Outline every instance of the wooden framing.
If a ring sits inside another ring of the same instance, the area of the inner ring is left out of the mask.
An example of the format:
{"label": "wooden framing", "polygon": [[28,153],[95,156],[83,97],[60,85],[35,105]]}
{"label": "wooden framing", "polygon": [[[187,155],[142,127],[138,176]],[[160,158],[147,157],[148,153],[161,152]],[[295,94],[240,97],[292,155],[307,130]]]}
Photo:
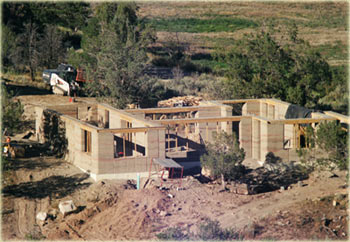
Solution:
{"label": "wooden framing", "polygon": [[162,108],[157,108],[139,109],[134,109],[124,110],[127,112],[132,114],[133,113],[155,114],[177,113],[182,113],[194,111],[197,111],[201,109],[207,107],[205,106],[190,106],[186,107],[180,107]]}
{"label": "wooden framing", "polygon": [[337,120],[336,118],[330,117],[328,118],[314,118],[296,119],[291,119],[271,120],[268,122],[275,123],[292,124],[306,124],[319,123],[323,121],[330,121]]}
{"label": "wooden framing", "polygon": [[350,124],[350,117],[348,116],[343,115],[338,113],[336,113],[332,111],[325,111],[324,113],[329,116],[331,116],[339,120],[344,123]]}
{"label": "wooden framing", "polygon": [[167,127],[159,126],[157,127],[140,127],[126,128],[108,129],[97,130],[98,133],[129,133],[146,132],[152,130],[165,130],[166,128]]}
{"label": "wooden framing", "polygon": [[182,124],[201,123],[218,122],[235,121],[239,121],[245,116],[232,116],[228,117],[210,118],[198,118],[180,119],[171,119],[157,120],[153,122],[161,123],[162,125],[166,125],[173,124],[171,125],[178,124]]}

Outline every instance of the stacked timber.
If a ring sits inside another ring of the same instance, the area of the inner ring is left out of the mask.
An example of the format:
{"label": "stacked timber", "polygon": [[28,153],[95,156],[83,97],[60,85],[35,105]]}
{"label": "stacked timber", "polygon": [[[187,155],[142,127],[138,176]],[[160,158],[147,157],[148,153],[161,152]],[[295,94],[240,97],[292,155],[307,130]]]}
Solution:
{"label": "stacked timber", "polygon": [[160,107],[175,107],[192,106],[198,106],[200,102],[201,100],[202,102],[202,97],[190,96],[182,96],[180,97],[176,97],[158,102],[157,106]]}

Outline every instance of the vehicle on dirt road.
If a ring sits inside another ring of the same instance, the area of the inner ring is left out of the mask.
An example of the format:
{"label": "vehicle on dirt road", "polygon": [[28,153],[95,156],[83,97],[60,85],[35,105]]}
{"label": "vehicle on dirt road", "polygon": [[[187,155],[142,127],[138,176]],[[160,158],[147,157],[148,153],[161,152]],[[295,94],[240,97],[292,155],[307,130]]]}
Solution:
{"label": "vehicle on dirt road", "polygon": [[72,65],[66,64],[61,64],[55,69],[48,69],[43,71],[43,81],[47,83],[51,88],[53,93],[55,94],[72,96],[78,93],[79,90],[82,86],[85,81],[83,78],[83,72],[79,69],[75,69]]}

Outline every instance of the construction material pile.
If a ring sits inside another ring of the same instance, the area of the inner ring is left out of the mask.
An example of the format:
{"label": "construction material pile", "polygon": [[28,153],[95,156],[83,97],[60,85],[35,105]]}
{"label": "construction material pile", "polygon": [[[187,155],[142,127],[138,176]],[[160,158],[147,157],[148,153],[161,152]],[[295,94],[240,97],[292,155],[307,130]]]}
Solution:
{"label": "construction material pile", "polygon": [[179,96],[181,97],[176,97],[158,102],[157,106],[160,107],[176,107],[193,106],[198,106],[200,102],[201,100],[202,102],[202,97],[188,96]]}

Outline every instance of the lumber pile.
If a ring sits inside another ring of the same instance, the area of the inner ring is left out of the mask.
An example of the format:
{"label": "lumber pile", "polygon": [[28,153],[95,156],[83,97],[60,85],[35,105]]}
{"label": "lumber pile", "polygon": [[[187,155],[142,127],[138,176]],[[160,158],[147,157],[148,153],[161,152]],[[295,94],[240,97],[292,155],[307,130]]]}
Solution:
{"label": "lumber pile", "polygon": [[179,96],[181,97],[176,97],[169,99],[161,101],[159,101],[157,106],[160,107],[176,107],[193,106],[198,106],[200,102],[201,100],[202,102],[202,97],[190,96]]}

